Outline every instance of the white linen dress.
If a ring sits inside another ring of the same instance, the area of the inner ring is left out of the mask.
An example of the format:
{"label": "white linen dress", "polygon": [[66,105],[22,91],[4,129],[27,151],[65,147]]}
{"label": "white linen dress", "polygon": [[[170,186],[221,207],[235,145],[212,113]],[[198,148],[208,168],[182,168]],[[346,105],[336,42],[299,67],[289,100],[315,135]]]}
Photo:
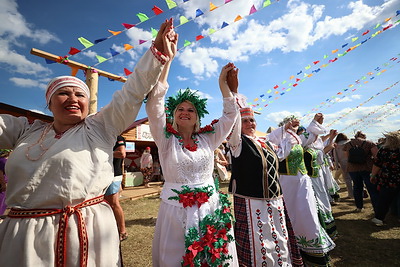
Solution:
{"label": "white linen dress", "polygon": [[[325,254],[334,249],[335,244],[326,232],[319,222],[317,202],[311,179],[304,170],[304,175],[300,170],[294,175],[280,175],[280,182],[283,192],[288,213],[292,223],[293,229],[295,233],[299,248],[307,253],[316,255]],[[268,136],[268,140],[279,147],[277,154],[281,161],[288,158],[289,154],[299,154],[301,158],[303,155],[301,146],[302,142],[299,136],[291,130],[284,130],[285,125],[271,132]]]}
{"label": "white linen dress", "polygon": [[[87,200],[103,195],[113,179],[112,152],[117,136],[134,121],[144,98],[157,82],[163,66],[149,50],[138,63],[134,73],[129,77],[122,90],[115,93],[111,102],[96,114],[89,116],[82,122],[65,132],[60,139],[56,139],[54,130],[49,124],[37,120],[31,125],[26,118],[0,114],[0,148],[13,148],[6,167],[9,180],[7,191],[7,207],[26,209],[62,209],[68,206],[72,207]],[[0,266],[55,266],[56,259],[55,250],[60,214],[34,218],[5,218],[0,224]],[[87,266],[117,266],[121,264],[119,256],[119,237],[116,222],[111,207],[105,202],[80,209],[88,237],[88,257]],[[78,227],[77,212],[69,216],[66,232],[66,266],[79,266],[80,258],[80,240],[78,236]],[[40,157],[42,151],[39,145],[32,146],[28,153],[27,147],[38,142],[41,135],[45,132],[43,147],[48,150]],[[26,153],[33,160],[28,160]]]}
{"label": "white linen dress", "polygon": [[[176,135],[165,136],[166,118],[164,104],[164,99],[167,89],[162,83],[158,83],[149,96],[146,108],[149,119],[151,133],[157,145],[161,165],[165,182],[161,195],[162,200],[160,205],[153,242],[153,266],[172,267],[180,266],[186,251],[185,238],[191,228],[199,231],[199,226],[206,215],[213,214],[220,209],[222,203],[219,195],[216,191],[212,175],[214,164],[214,151],[224,140],[230,132],[239,113],[235,103],[235,97],[223,98],[223,114],[219,121],[213,125],[215,133],[203,133],[195,135],[198,141],[198,147],[196,151],[190,151],[182,146]],[[184,208],[181,202],[169,198],[178,196],[173,190],[182,191],[182,185],[186,185],[191,189],[209,187],[213,193],[208,200],[199,207],[197,205]],[[233,240],[227,244],[228,254],[232,258],[225,262],[232,266],[237,266],[236,248]],[[233,237],[232,227],[228,233]]]}

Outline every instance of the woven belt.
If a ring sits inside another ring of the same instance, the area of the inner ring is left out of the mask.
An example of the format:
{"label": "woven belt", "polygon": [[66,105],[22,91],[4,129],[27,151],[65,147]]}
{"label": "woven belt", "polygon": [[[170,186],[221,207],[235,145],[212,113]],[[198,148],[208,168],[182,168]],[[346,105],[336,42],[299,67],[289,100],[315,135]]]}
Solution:
{"label": "woven belt", "polygon": [[105,199],[103,195],[85,201],[77,205],[73,206],[67,206],[62,209],[21,209],[11,208],[10,212],[8,213],[8,217],[13,218],[34,218],[54,215],[57,214],[61,214],[59,222],[59,226],[57,238],[56,257],[56,261],[55,265],[58,267],[62,267],[66,265],[66,244],[67,240],[66,235],[69,217],[73,214],[76,214],[78,221],[78,229],[80,248],[80,267],[87,266],[88,254],[88,239],[87,235],[86,226],[80,209],[93,205],[100,203]]}

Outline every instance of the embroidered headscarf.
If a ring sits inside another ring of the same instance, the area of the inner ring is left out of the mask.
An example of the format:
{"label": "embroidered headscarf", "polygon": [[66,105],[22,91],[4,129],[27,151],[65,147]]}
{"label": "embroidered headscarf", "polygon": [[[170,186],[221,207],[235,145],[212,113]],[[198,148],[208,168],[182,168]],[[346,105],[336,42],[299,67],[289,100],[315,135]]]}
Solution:
{"label": "embroidered headscarf", "polygon": [[81,80],[73,76],[60,76],[53,78],[48,84],[46,90],[46,96],[45,94],[47,106],[48,105],[53,94],[59,89],[64,87],[69,86],[77,87],[83,90],[87,97],[90,98],[90,91],[87,85]]}

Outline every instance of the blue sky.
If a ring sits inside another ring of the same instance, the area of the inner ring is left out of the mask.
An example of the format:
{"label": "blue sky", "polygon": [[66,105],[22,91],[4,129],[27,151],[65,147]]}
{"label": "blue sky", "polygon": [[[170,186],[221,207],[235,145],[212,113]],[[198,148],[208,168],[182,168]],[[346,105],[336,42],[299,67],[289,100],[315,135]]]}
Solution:
{"label": "blue sky", "polygon": [[[139,45],[139,40],[151,40],[151,28],[157,29],[162,21],[170,17],[175,17],[177,27],[182,15],[190,21],[176,28],[180,36],[179,44],[180,50],[173,64],[169,77],[170,89],[168,95],[173,94],[179,89],[188,87],[201,91],[208,100],[209,115],[201,121],[205,125],[221,115],[222,101],[218,86],[218,78],[221,67],[231,61],[239,68],[240,90],[261,114],[257,115],[258,131],[266,131],[270,126],[275,127],[287,115],[294,114],[300,117],[319,111],[325,113],[325,122],[331,129],[344,130],[351,137],[356,129],[362,129],[370,139],[376,140],[385,132],[399,129],[400,121],[399,102],[400,84],[396,84],[400,79],[400,33],[397,12],[400,8],[400,0],[328,1],[307,0],[271,1],[271,5],[263,8],[264,0],[233,0],[227,4],[224,0],[211,1],[218,8],[210,12],[210,1],[201,0],[176,0],[177,7],[169,9],[165,0],[127,1],[86,0],[54,1],[49,0],[33,1],[0,0],[0,102],[51,115],[46,108],[44,96],[45,85],[54,76],[70,74],[70,68],[61,64],[46,64],[44,59],[30,54],[30,48],[36,48],[60,56],[68,55],[70,47],[84,49],[78,38],[83,37],[92,42],[111,35],[107,30],[118,31],[124,30],[122,23],[139,24],[138,13],[146,14],[150,19],[132,28],[74,55],[70,59],[91,66],[97,63],[96,54],[108,59],[111,55],[110,48],[122,53],[124,44],[132,44],[134,48],[97,65],[99,69],[124,76],[124,68],[132,70],[137,61],[148,47],[150,42]],[[100,76],[99,81],[98,109],[107,104],[115,91],[121,88],[122,84]],[[151,9],[156,6],[165,11],[156,17]],[[308,125],[312,116],[305,116],[301,124]],[[147,116],[143,107],[137,119]],[[394,25],[377,35],[371,35],[390,25]],[[205,14],[194,18],[198,8]],[[192,41],[191,45],[183,48],[185,40]],[[202,34],[205,38],[196,42],[195,37]],[[83,71],[79,71],[77,77],[84,79]],[[249,15],[252,5],[257,11]],[[356,47],[345,54],[338,57],[351,47]],[[243,18],[234,23],[238,14]],[[209,35],[210,29],[216,29],[215,33]],[[230,25],[221,29],[224,22]]]}

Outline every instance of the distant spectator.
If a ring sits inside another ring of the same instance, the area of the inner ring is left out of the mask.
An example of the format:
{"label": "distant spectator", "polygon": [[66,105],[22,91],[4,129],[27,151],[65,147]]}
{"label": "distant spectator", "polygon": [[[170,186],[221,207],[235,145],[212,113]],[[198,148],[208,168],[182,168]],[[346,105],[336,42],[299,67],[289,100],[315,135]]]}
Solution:
{"label": "distant spectator", "polygon": [[[344,154],[348,161],[347,170],[352,178],[353,184],[353,192],[356,208],[355,212],[361,212],[363,208],[363,193],[364,183],[366,187],[370,196],[374,211],[376,210],[378,197],[378,192],[376,186],[370,182],[370,175],[372,168],[373,162],[372,158],[376,156],[378,149],[376,145],[372,141],[366,140],[366,135],[360,131],[355,134],[355,138],[350,140],[350,142],[346,143],[343,148]],[[350,149],[357,147],[362,148],[365,154],[365,163],[352,163],[349,157]]]}
{"label": "distant spectator", "polygon": [[371,221],[378,226],[382,226],[383,222],[392,202],[400,192],[400,131],[396,131],[385,134],[386,139],[385,142],[379,150],[375,161],[373,167],[371,175],[371,183],[378,183],[379,194],[377,206],[375,210],[375,217]]}
{"label": "distant spectator", "polygon": [[151,181],[153,170],[153,161],[152,156],[150,152],[150,147],[146,147],[146,149],[144,150],[140,160],[140,171],[142,172],[143,176],[143,180],[145,187],[150,187],[149,182]]}
{"label": "distant spectator", "polygon": [[[344,151],[343,150],[344,145],[348,142],[349,142],[349,138],[343,133],[339,133],[336,138],[335,140],[336,146],[333,151],[336,173],[341,174],[346,184],[348,194],[348,198],[353,198],[353,189],[352,180],[350,175],[347,170],[347,158]],[[337,176],[335,174],[335,178],[338,180]]]}
{"label": "distant spectator", "polygon": [[113,149],[113,159],[114,177],[113,181],[106,191],[104,195],[105,200],[109,203],[113,211],[116,220],[119,233],[120,237],[120,241],[124,241],[128,238],[128,234],[126,233],[125,220],[124,213],[119,201],[122,181],[124,172],[123,167],[124,158],[126,157],[126,144],[125,139],[121,136],[117,136],[117,140]]}

